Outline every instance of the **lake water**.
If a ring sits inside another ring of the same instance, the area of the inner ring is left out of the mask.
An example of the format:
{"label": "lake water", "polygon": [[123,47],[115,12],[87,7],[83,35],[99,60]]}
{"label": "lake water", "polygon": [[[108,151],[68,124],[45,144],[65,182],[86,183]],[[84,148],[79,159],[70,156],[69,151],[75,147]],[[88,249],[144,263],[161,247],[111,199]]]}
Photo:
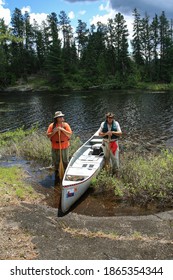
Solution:
{"label": "lake water", "polygon": [[42,130],[46,131],[49,124],[53,120],[54,112],[60,110],[65,114],[66,121],[70,124],[72,129],[75,134],[81,137],[82,141],[86,140],[99,128],[100,124],[104,119],[106,111],[113,111],[120,124],[122,131],[126,133],[126,138],[133,141],[138,142],[148,141],[154,143],[164,142],[167,145],[173,146],[173,92],[154,92],[132,91],[91,91],[69,92],[55,92],[51,93],[41,92],[0,92],[0,132],[14,129],[23,126],[28,128],[37,123]]}

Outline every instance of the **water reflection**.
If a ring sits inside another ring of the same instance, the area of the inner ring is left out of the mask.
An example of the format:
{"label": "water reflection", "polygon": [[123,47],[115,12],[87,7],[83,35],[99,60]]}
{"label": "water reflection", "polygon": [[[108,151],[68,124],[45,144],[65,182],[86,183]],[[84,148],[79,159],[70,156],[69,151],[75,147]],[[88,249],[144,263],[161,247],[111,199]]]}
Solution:
{"label": "water reflection", "polygon": [[10,130],[24,125],[27,129],[37,122],[41,129],[46,130],[50,122],[53,120],[54,112],[61,109],[65,114],[66,119],[70,124],[75,134],[81,137],[83,141],[89,137],[98,129],[100,124],[104,119],[105,113],[112,110],[115,114],[117,119],[120,123],[122,130],[127,132],[125,137],[130,140],[135,140],[135,142],[146,141],[152,141],[155,139],[162,141],[164,140],[168,145],[173,145],[173,92],[168,92],[164,93],[160,92],[154,93],[156,92],[114,91],[97,91],[87,92],[70,92],[48,93],[27,93],[23,92],[9,93],[0,93],[0,131]]}

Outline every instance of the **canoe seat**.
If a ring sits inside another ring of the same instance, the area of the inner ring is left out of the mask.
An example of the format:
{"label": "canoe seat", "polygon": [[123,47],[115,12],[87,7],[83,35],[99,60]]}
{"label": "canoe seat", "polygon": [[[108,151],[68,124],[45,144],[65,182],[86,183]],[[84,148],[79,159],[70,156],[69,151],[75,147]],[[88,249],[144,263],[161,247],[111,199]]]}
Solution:
{"label": "canoe seat", "polygon": [[100,148],[102,145],[102,143],[96,143],[92,145],[92,149],[96,148]]}
{"label": "canoe seat", "polygon": [[88,162],[93,162],[94,163],[98,161],[99,159],[98,155],[84,155],[84,154],[80,156],[78,160],[81,162],[81,161]]}
{"label": "canoe seat", "polygon": [[77,167],[73,166],[74,167],[70,167],[68,171],[68,175],[72,175],[75,176],[73,175],[77,176],[78,175],[86,177],[90,176],[93,172],[93,169],[88,167],[89,168],[85,168],[79,167],[81,168]]}
{"label": "canoe seat", "polygon": [[90,141],[92,145],[94,145],[92,144],[102,143],[103,139],[102,141],[102,138],[97,138],[95,139],[91,139],[91,141]]}

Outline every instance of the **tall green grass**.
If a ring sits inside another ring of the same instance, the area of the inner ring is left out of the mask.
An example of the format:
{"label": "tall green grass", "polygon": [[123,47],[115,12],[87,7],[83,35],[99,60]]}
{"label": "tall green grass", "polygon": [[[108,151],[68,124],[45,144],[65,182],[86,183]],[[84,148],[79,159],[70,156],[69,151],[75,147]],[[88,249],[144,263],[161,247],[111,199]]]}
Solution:
{"label": "tall green grass", "polygon": [[[25,130],[22,128],[15,130],[17,131],[2,133],[0,136],[0,155],[3,156],[13,155],[18,157],[22,157],[29,160],[33,160],[39,163],[44,165],[46,164],[47,165],[51,164],[51,143],[45,132],[40,131],[37,127],[34,127],[29,130]],[[77,149],[81,144],[79,137],[72,136],[71,141],[70,152],[69,150],[70,156],[71,156]]]}
{"label": "tall green grass", "polygon": [[150,203],[155,203],[159,205],[159,207],[167,207],[172,206],[173,194],[173,150],[162,150],[158,155],[151,154],[143,156],[134,154],[131,152],[125,154],[121,162],[120,175],[120,179],[110,178],[109,174],[104,169],[92,183],[94,187],[97,191],[100,190],[103,192],[113,190],[115,196],[119,199],[126,200],[132,204],[141,205],[147,207]]}

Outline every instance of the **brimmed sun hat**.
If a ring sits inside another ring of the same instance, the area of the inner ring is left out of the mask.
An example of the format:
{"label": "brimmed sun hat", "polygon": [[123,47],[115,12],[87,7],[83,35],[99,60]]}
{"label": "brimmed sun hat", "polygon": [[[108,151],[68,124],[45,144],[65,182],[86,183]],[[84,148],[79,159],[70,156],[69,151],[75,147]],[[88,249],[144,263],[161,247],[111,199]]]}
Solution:
{"label": "brimmed sun hat", "polygon": [[63,117],[65,115],[60,111],[59,111],[55,112],[55,114],[54,119],[59,117]]}
{"label": "brimmed sun hat", "polygon": [[111,112],[109,112],[106,114],[106,118],[111,117],[109,118],[114,118],[115,115]]}

